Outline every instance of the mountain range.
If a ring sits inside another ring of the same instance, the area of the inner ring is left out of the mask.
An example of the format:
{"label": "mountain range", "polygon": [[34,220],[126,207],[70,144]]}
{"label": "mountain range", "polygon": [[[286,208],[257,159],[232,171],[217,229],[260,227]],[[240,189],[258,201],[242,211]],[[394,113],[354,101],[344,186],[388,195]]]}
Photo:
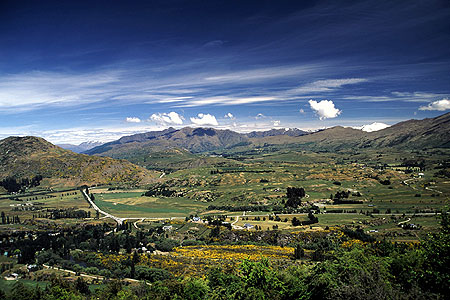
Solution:
{"label": "mountain range", "polygon": [[89,149],[83,154],[78,154],[54,145],[39,137],[10,137],[0,141],[0,180],[11,175],[17,178],[41,175],[53,184],[69,184],[73,185],[90,184],[127,183],[136,185],[150,182],[159,174],[149,170],[172,170],[196,167],[240,164],[240,162],[224,158],[220,154],[229,151],[251,149],[262,146],[275,145],[292,149],[319,151],[330,151],[373,149],[422,150],[434,148],[450,148],[450,112],[434,118],[404,121],[381,130],[370,132],[338,126],[309,133],[296,129],[275,129],[268,131],[243,134],[228,130],[220,130],[212,128],[196,128],[168,129],[126,136],[114,141]]}
{"label": "mountain range", "polygon": [[169,149],[178,149],[192,153],[199,153],[231,148],[239,146],[246,146],[250,147],[263,144],[297,144],[298,147],[312,150],[317,149],[331,151],[354,148],[360,149],[367,148],[380,148],[393,147],[399,149],[421,149],[439,147],[450,147],[450,112],[438,117],[429,119],[405,121],[377,131],[367,132],[362,130],[338,126],[310,133],[297,129],[274,129],[262,132],[253,132],[245,134],[234,132],[230,130],[221,130],[210,128],[185,128],[179,129],[169,128],[165,130],[137,134],[123,137],[118,140],[93,148],[85,152],[85,154],[106,156],[121,158],[136,152],[147,153],[165,151]]}

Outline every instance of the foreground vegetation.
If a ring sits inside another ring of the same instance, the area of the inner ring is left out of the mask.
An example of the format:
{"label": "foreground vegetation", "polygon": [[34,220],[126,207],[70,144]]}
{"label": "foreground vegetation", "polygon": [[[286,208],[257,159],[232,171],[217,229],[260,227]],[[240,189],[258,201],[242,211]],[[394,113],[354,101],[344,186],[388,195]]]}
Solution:
{"label": "foreground vegetation", "polygon": [[[116,270],[122,265],[128,265],[133,277],[146,280],[147,284],[143,282],[131,284],[123,280],[107,280],[105,275],[101,276],[103,285],[98,285],[97,279],[90,282],[81,277],[71,280],[65,280],[55,274],[51,275],[47,274],[47,283],[45,287],[17,281],[7,292],[3,292],[2,298],[7,299],[206,299],[444,299],[449,292],[450,267],[450,216],[447,212],[442,215],[440,232],[430,235],[420,243],[395,243],[383,241],[364,241],[368,238],[363,234],[332,232],[308,244],[320,243],[312,255],[307,254],[304,247],[309,243],[299,243],[293,253],[287,248],[284,255],[292,262],[288,264],[277,264],[275,260],[262,254],[260,259],[245,258],[236,267],[220,264],[208,267],[201,276],[185,275],[174,276],[170,273],[160,269],[144,267],[148,262],[144,259],[145,255],[136,253],[129,256],[122,256],[116,260]],[[221,250],[221,246],[207,246],[203,256],[213,256],[216,260],[228,255]],[[198,247],[176,248],[175,252],[192,258],[197,256]],[[54,263],[58,263],[60,248],[51,250],[48,255],[53,256]],[[250,246],[236,246],[229,248],[244,250]],[[45,259],[41,252],[37,260]],[[69,241],[63,248],[72,246]],[[222,253],[218,258],[213,252]],[[88,286],[97,283],[97,288]]]}

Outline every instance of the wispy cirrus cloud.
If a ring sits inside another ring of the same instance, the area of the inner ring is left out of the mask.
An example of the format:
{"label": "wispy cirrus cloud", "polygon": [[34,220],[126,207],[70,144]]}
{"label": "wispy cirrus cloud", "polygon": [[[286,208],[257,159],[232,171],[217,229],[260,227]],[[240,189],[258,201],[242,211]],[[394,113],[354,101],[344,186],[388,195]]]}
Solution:
{"label": "wispy cirrus cloud", "polygon": [[288,92],[294,94],[302,94],[331,92],[343,87],[343,86],[356,84],[363,83],[369,81],[368,79],[364,78],[345,78],[343,79],[334,79],[318,80],[304,85],[294,89],[289,90]]}
{"label": "wispy cirrus cloud", "polygon": [[[233,105],[269,101],[278,99],[277,95],[265,93],[258,84],[272,80],[304,75],[313,73],[322,67],[313,65],[287,66],[281,66],[265,68],[248,68],[226,73],[213,69],[205,71],[202,64],[191,67],[192,71],[182,72],[175,67],[169,70],[153,68],[149,66],[139,66],[129,65],[105,68],[97,71],[80,73],[70,72],[44,72],[38,71],[0,75],[0,110],[25,111],[49,107],[85,105],[91,103],[99,103],[108,101],[108,105],[138,103],[154,104],[156,103],[188,107],[206,105]],[[248,89],[247,95],[242,95],[240,91],[230,93],[230,87],[237,85],[242,85],[242,81],[256,85]]]}
{"label": "wispy cirrus cloud", "polygon": [[38,71],[19,74],[0,76],[0,110],[18,110],[25,111],[50,106],[60,106],[81,105],[89,103],[98,102],[108,98],[119,92],[116,85],[120,80],[120,72],[116,71],[98,72],[79,74],[63,74],[56,72],[39,72]]}
{"label": "wispy cirrus cloud", "polygon": [[388,102],[392,101],[413,102],[428,102],[439,97],[445,96],[446,94],[433,93],[417,92],[399,92],[395,91],[386,95],[380,96],[373,96],[369,95],[347,96],[343,97],[343,99],[360,101],[367,102]]}
{"label": "wispy cirrus cloud", "polygon": [[255,103],[279,100],[280,98],[273,96],[258,96],[250,97],[228,96],[219,96],[215,97],[195,98],[191,100],[187,100],[182,103],[176,104],[176,107],[193,107],[211,105],[217,105],[221,106],[226,105],[238,105]]}
{"label": "wispy cirrus cloud", "polygon": [[279,66],[275,67],[261,68],[242,70],[208,76],[204,78],[208,83],[214,82],[218,82],[222,83],[227,82],[234,82],[239,83],[245,81],[245,82],[252,81],[259,81],[296,76],[314,73],[326,67],[320,64],[306,64],[299,66]]}

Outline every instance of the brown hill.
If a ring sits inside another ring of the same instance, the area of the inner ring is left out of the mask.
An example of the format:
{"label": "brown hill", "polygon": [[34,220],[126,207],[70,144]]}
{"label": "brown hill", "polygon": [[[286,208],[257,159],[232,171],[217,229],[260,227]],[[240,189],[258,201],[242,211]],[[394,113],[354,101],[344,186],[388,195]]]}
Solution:
{"label": "brown hill", "polygon": [[37,175],[41,175],[51,183],[55,183],[74,186],[85,184],[91,185],[96,184],[107,184],[111,183],[118,184],[142,184],[150,182],[157,174],[133,164],[127,161],[79,154],[61,148],[52,144],[41,138],[29,136],[27,137],[9,137],[0,141],[0,179],[8,177],[25,178],[29,178]]}
{"label": "brown hill", "polygon": [[255,139],[251,139],[253,144],[260,146],[266,144],[296,144],[301,148],[319,151],[334,151],[346,149],[383,148],[393,148],[407,150],[414,150],[432,148],[446,148],[450,147],[450,112],[435,118],[431,118],[420,120],[410,120],[402,122],[381,130],[370,133],[355,129],[337,126],[310,134],[297,137],[283,136],[274,136]]}

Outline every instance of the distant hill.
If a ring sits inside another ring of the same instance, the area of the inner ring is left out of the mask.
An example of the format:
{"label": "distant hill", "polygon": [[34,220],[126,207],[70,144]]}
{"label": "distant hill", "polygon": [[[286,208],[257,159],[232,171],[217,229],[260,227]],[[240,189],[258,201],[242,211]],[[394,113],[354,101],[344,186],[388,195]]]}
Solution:
{"label": "distant hill", "polygon": [[123,137],[118,140],[99,146],[85,152],[86,154],[104,156],[120,159],[126,159],[132,162],[146,167],[150,169],[162,169],[166,170],[188,168],[215,165],[219,165],[223,163],[233,164],[234,163],[223,158],[217,157],[211,157],[194,154],[196,153],[225,148],[244,143],[248,143],[248,137],[229,130],[218,130],[210,128],[191,128],[188,127],[178,130],[171,128],[161,131],[150,132]]}
{"label": "distant hill", "polygon": [[275,145],[279,148],[285,147],[316,151],[335,151],[355,149],[378,149],[382,148],[411,149],[423,149],[437,147],[450,147],[450,112],[438,117],[429,119],[405,121],[381,130],[371,132],[338,126],[310,133],[297,129],[274,129],[267,131],[242,134],[228,130],[219,130],[211,128],[191,128],[187,127],[179,130],[171,128],[161,131],[156,131],[122,137],[118,140],[96,147],[85,152],[86,154],[104,156],[121,159],[125,159],[151,169],[175,169],[231,163],[237,162],[218,157],[209,157],[198,154],[207,152],[219,154],[236,149],[243,150],[261,146]]}
{"label": "distant hill", "polygon": [[133,184],[140,184],[150,182],[156,175],[154,172],[150,171],[124,160],[116,160],[111,158],[107,158],[77,154],[54,145],[41,138],[29,136],[27,137],[10,137],[0,141],[0,179],[12,176],[17,178],[32,177],[36,175],[42,175],[47,181],[53,185],[58,184],[75,186],[85,184],[91,185],[96,184],[122,183]]}
{"label": "distant hill", "polygon": [[429,118],[421,120],[410,120],[399,123],[385,129],[369,133],[366,139],[364,139],[362,146],[367,147],[392,147],[404,149],[408,149],[443,148],[450,148],[450,113],[447,113],[434,118]]}
{"label": "distant hill", "polygon": [[254,131],[247,134],[246,135],[247,137],[252,138],[259,138],[271,136],[277,136],[281,135],[292,136],[300,136],[304,135],[309,134],[308,132],[295,128],[288,128],[284,129],[273,129],[266,131]]}
{"label": "distant hill", "polygon": [[261,138],[255,138],[251,139],[253,145],[258,146],[268,145],[272,144],[285,145],[285,146],[295,144],[300,149],[304,149],[316,151],[324,150],[329,151],[337,151],[346,148],[351,148],[358,147],[361,139],[367,136],[368,133],[357,129],[347,128],[337,126],[328,129],[320,130],[311,134],[294,137],[285,135],[279,136],[272,136]]}
{"label": "distant hill", "polygon": [[81,153],[96,147],[103,145],[104,143],[96,141],[87,141],[89,142],[84,142],[78,145],[68,144],[60,144],[56,145],[64,149],[72,151],[77,153]]}
{"label": "distant hill", "polygon": [[[242,143],[248,142],[248,138],[244,135],[228,130],[219,130],[211,128],[193,128],[188,127],[178,130],[171,128],[161,131],[157,131],[138,134],[123,137],[117,140],[92,149],[85,152],[87,154],[103,154],[107,152],[110,154],[127,148],[154,147],[161,149],[174,148],[181,148],[196,153],[229,147]],[[130,144],[130,146],[124,146],[122,145]]]}
{"label": "distant hill", "polygon": [[281,136],[274,136],[251,140],[254,145],[273,144],[297,144],[300,148],[314,150],[336,151],[346,149],[359,149],[372,148],[377,149],[384,148],[409,149],[446,148],[450,147],[450,112],[435,118],[431,118],[420,120],[410,120],[402,122],[381,130],[370,132],[366,132],[358,129],[346,128],[338,126],[318,131],[310,134],[297,137]]}

